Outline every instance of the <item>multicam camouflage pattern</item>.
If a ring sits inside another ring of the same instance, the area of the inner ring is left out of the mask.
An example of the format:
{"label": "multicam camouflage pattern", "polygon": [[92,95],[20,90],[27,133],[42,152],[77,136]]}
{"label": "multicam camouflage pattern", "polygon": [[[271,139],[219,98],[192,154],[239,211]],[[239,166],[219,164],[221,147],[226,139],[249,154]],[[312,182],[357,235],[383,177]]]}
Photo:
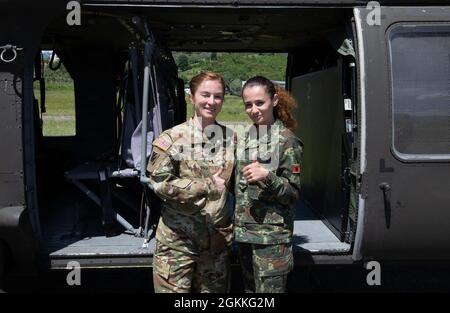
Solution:
{"label": "multicam camouflage pattern", "polygon": [[[263,167],[270,163],[269,174],[264,182],[248,184],[242,172],[243,168],[252,161],[237,158],[235,170],[235,196],[236,200],[234,236],[236,241],[257,244],[271,244],[290,243],[292,239],[294,215],[294,203],[298,199],[300,190],[300,167],[302,152],[302,143],[289,129],[285,128],[281,120],[277,120],[267,134],[257,139],[246,135],[245,142],[245,150],[247,155],[251,154],[249,150],[260,148],[262,142],[267,142],[269,147],[264,155],[258,154],[258,160]],[[278,164],[274,169],[273,164]]]}
{"label": "multicam camouflage pattern", "polygon": [[[194,125],[194,120],[190,120],[162,133],[153,143],[153,153],[147,169],[149,173],[151,187],[164,202],[156,236],[158,248],[155,255],[154,262],[155,291],[180,292],[186,291],[195,292],[224,292],[227,283],[229,250],[232,238],[232,230],[231,217],[226,208],[228,191],[234,163],[234,147],[233,132],[222,125],[216,124],[216,135],[209,138]],[[224,179],[226,188],[220,193],[217,189],[212,175],[222,169],[220,176]],[[202,277],[199,282],[193,281],[196,276]],[[199,266],[200,262],[208,265]]]}
{"label": "multicam camouflage pattern", "polygon": [[214,293],[225,293],[229,291],[230,267],[230,253],[229,249],[225,249],[215,252],[211,250],[207,250],[198,255],[194,255],[188,252],[174,249],[165,245],[160,242],[157,242],[153,263],[154,268],[153,273],[153,278],[154,288],[156,293],[187,293],[191,292]]}
{"label": "multicam camouflage pattern", "polygon": [[244,243],[238,243],[238,249],[239,257],[244,277],[245,292],[272,293],[281,293],[286,291],[287,274],[292,270],[293,266],[292,248],[291,244],[267,245],[250,244]]}

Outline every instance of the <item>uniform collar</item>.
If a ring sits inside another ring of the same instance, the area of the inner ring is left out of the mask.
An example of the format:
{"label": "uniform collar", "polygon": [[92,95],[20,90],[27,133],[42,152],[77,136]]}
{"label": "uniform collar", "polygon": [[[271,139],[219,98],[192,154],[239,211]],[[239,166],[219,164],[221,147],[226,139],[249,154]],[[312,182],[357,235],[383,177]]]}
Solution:
{"label": "uniform collar", "polygon": [[[276,119],[274,123],[267,128],[270,130],[270,137],[273,141],[274,136],[280,135],[285,128],[285,127],[283,123],[280,119]],[[258,141],[263,142],[267,142],[267,137],[269,132],[264,132],[261,137],[259,137]],[[256,124],[253,124],[253,127],[256,127]],[[249,135],[250,134],[247,134],[247,138]]]}
{"label": "uniform collar", "polygon": [[[203,131],[204,130],[199,129],[195,123],[193,117],[191,117],[187,122],[188,127],[192,136],[201,136],[202,140],[202,142],[206,142],[210,140],[209,139]],[[215,121],[213,125],[215,125],[219,127],[223,127],[221,124],[216,121]]]}

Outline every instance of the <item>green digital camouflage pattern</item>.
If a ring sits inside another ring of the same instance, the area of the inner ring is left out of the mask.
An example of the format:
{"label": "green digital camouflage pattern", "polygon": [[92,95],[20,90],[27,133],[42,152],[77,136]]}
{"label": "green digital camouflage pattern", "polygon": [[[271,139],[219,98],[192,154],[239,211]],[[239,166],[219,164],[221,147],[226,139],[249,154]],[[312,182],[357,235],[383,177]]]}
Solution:
{"label": "green digital camouflage pattern", "polygon": [[265,245],[238,243],[238,250],[240,263],[244,278],[245,292],[270,293],[281,293],[286,291],[287,274],[293,269],[292,244]]}
{"label": "green digital camouflage pattern", "polygon": [[[195,126],[193,120],[190,120],[162,133],[153,143],[153,152],[147,169],[149,173],[151,187],[164,202],[156,234],[156,239],[159,246],[168,248],[156,252],[154,260],[155,290],[179,292],[188,290],[192,292],[221,291],[227,287],[221,285],[225,280],[216,278],[228,275],[227,260],[232,238],[232,229],[231,218],[226,208],[227,196],[234,163],[234,149],[233,132],[225,127],[217,124],[224,136],[216,134],[209,138]],[[220,193],[215,186],[213,175],[222,168],[221,176],[225,181],[226,188]],[[197,272],[199,261],[211,264],[211,268],[206,267],[207,274]],[[189,284],[199,273],[203,281],[194,285]],[[169,264],[171,269],[168,274],[160,275],[161,269],[168,268],[163,264]],[[198,290],[195,286],[205,286]],[[162,279],[169,274],[167,279]],[[173,286],[172,290],[167,286]],[[172,281],[179,281],[179,284]]]}
{"label": "green digital camouflage pattern", "polygon": [[258,244],[271,244],[290,243],[292,239],[294,215],[294,203],[298,199],[300,190],[300,167],[302,152],[302,143],[289,129],[285,128],[281,120],[277,120],[267,134],[257,139],[248,135],[245,138],[243,151],[245,155],[250,155],[257,150],[262,151],[262,143],[267,142],[269,147],[265,153],[258,153],[258,161],[269,170],[269,174],[265,182],[248,184],[242,172],[243,168],[251,162],[246,158],[242,158],[242,155],[237,155],[235,171],[235,195],[236,203],[235,208],[234,233],[235,241]]}

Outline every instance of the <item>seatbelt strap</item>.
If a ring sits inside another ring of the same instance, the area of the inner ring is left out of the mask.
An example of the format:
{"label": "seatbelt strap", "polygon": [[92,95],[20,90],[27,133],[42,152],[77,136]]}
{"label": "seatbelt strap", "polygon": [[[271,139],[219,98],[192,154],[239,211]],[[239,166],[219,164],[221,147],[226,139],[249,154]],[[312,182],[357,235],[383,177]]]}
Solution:
{"label": "seatbelt strap", "polygon": [[101,167],[98,172],[100,184],[100,195],[103,214],[103,225],[106,237],[109,237],[113,235],[113,217],[112,202],[112,198],[111,191],[108,179],[108,171],[106,167]]}

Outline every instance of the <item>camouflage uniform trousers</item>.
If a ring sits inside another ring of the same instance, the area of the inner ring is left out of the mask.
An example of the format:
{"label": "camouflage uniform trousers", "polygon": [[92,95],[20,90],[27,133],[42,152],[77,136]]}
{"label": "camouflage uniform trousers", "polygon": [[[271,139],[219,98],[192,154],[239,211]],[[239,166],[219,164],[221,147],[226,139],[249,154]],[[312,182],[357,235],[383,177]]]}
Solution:
{"label": "camouflage uniform trousers", "polygon": [[209,250],[202,251],[198,256],[188,252],[172,249],[157,240],[155,253],[153,259],[153,277],[154,289],[156,293],[196,293],[200,292],[205,293],[224,293],[229,292],[230,280],[230,251],[229,247],[217,252],[212,252]]}
{"label": "camouflage uniform trousers", "polygon": [[288,274],[293,268],[292,244],[263,245],[259,244],[242,243],[238,242],[238,253],[240,262],[244,277],[245,291],[249,293],[285,293]]}

